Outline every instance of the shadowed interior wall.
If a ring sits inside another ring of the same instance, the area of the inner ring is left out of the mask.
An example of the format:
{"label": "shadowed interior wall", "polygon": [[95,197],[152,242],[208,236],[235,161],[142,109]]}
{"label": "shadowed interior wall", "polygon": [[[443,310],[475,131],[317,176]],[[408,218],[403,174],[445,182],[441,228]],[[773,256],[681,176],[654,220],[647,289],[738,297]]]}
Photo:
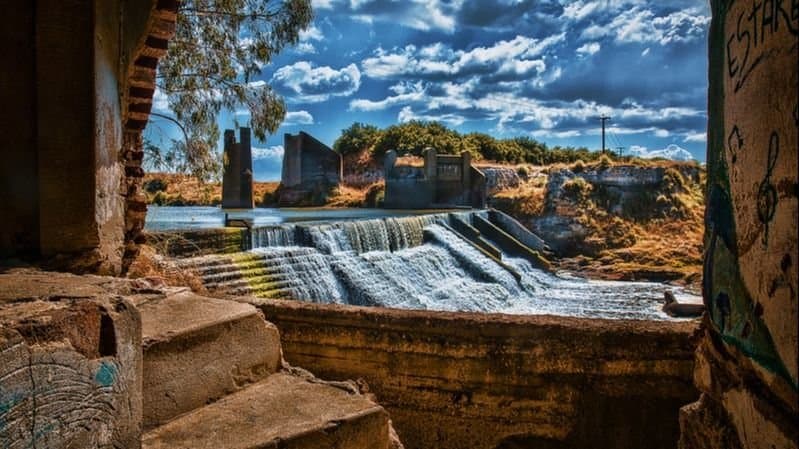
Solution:
{"label": "shadowed interior wall", "polygon": [[797,166],[799,135],[799,1],[713,1],[710,37],[709,86],[708,174],[703,297],[707,308],[704,336],[697,352],[696,384],[703,393],[700,401],[681,410],[682,448],[796,448],[799,440],[799,422],[797,322],[799,258],[797,240],[799,214]]}
{"label": "shadowed interior wall", "polygon": [[[3,14],[0,20],[0,60],[5,61],[6,69],[0,70],[0,104],[11,105],[0,109],[0,196],[0,217],[4,217],[0,222],[0,258],[18,253],[35,255],[38,251],[38,168],[36,151],[30,151],[34,148],[36,136],[35,71],[34,32],[35,10],[33,2],[14,3],[15,14]],[[7,69],[13,62],[14,70]],[[1,2],[4,6],[12,2]]]}

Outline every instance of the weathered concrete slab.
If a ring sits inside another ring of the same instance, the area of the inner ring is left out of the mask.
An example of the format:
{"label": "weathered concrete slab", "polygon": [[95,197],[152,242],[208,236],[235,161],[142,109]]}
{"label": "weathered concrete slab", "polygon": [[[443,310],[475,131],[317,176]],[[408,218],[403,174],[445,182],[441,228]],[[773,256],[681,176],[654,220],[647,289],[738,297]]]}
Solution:
{"label": "weathered concrete slab", "polygon": [[174,420],[146,434],[143,439],[144,449],[243,449],[248,448],[271,449],[320,449],[325,448],[348,449],[386,449],[389,443],[388,417],[383,409],[363,396],[310,379],[280,373],[274,375],[248,388]]}
{"label": "weathered concrete slab", "polygon": [[139,314],[131,302],[116,293],[114,287],[121,283],[107,278],[36,272],[17,272],[0,275],[0,447],[12,449],[36,447],[41,448],[138,448],[141,429],[141,326]]}
{"label": "weathered concrete slab", "polygon": [[266,318],[280,328],[285,357],[290,363],[305,367],[324,379],[338,380],[362,378],[389,413],[403,443],[408,449],[493,449],[500,447],[674,448],[678,438],[678,409],[699,396],[691,384],[694,345],[690,339],[698,323],[606,320],[545,316],[527,316],[399,310],[246,298],[263,309]]}
{"label": "weathered concrete slab", "polygon": [[143,392],[144,396],[144,427],[153,428],[181,414],[203,406],[225,395],[232,393],[277,371],[281,363],[280,339],[277,328],[264,320],[260,312],[252,306],[231,301],[202,297],[188,291],[148,301],[139,306],[142,317],[144,356]]}

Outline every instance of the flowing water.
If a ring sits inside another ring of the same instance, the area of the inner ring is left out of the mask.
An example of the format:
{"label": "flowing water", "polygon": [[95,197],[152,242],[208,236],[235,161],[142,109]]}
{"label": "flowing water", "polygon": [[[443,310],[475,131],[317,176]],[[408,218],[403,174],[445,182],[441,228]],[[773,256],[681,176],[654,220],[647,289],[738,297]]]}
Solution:
{"label": "flowing water", "polygon": [[[252,251],[231,256],[207,256],[185,260],[184,265],[200,272],[208,288],[264,297],[394,308],[527,314],[548,314],[585,317],[641,319],[669,319],[660,309],[664,290],[672,290],[681,301],[696,302],[701,300],[677,287],[647,282],[620,282],[584,280],[564,273],[554,274],[537,268],[525,259],[503,255],[504,267],[446,226],[447,214],[425,215],[323,223],[301,223],[255,228],[252,233]],[[460,212],[460,216],[467,221],[473,212]]]}

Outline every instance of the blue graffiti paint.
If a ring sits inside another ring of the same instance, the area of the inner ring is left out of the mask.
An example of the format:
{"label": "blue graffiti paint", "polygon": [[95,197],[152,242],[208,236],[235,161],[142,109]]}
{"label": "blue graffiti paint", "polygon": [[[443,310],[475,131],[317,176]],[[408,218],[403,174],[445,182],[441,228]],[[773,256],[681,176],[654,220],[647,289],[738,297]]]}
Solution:
{"label": "blue graffiti paint", "polygon": [[103,361],[97,371],[94,378],[96,383],[103,387],[108,387],[112,385],[115,381],[117,373],[117,369],[115,365],[111,362]]}

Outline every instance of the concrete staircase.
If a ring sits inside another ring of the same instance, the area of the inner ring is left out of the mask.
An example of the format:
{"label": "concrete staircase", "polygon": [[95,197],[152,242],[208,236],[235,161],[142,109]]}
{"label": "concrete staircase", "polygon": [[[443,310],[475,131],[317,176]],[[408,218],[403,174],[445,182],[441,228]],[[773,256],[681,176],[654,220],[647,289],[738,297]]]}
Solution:
{"label": "concrete staircase", "polygon": [[143,340],[143,423],[145,433],[141,441],[143,449],[199,449],[292,448],[385,449],[389,447],[389,420],[384,409],[344,384],[328,384],[300,370],[283,368],[279,336],[276,328],[264,320],[260,312],[251,305],[231,301],[202,297],[185,290],[137,305],[141,313]]}

